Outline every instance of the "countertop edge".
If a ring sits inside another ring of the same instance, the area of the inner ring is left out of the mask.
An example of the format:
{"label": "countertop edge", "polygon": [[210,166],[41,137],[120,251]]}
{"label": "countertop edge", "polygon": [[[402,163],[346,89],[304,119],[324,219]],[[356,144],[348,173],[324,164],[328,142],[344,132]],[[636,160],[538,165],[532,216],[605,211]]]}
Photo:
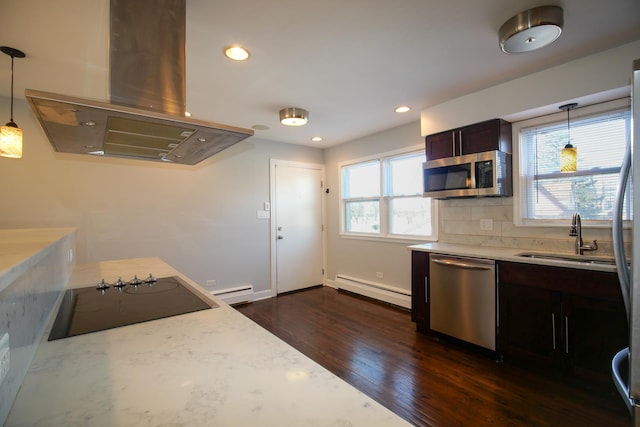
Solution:
{"label": "countertop edge", "polygon": [[8,229],[0,229],[0,273],[0,292],[6,288],[19,277],[31,268],[36,265],[52,251],[56,243],[77,231],[77,229],[72,227],[54,228]]}
{"label": "countertop edge", "polygon": [[[408,246],[408,250],[435,253],[440,253],[448,255],[473,257],[520,263],[552,266],[597,271],[610,272],[617,273],[616,265],[595,264],[583,262],[524,257],[516,255],[522,253],[544,253],[545,251],[533,249],[479,246],[443,243],[425,243],[421,244]],[[567,252],[566,255],[573,255]],[[561,253],[555,251],[552,253]]]}

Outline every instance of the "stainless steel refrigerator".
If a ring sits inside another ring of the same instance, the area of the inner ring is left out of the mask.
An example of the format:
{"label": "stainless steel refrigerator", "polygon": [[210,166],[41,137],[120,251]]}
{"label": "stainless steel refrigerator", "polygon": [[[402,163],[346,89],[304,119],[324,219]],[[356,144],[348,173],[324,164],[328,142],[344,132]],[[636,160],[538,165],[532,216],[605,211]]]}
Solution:
{"label": "stainless steel refrigerator", "polygon": [[[634,426],[640,427],[640,269],[634,272],[634,267],[640,267],[640,59],[633,61],[632,90],[632,116],[631,137],[626,150],[625,159],[622,164],[613,221],[613,239],[617,270],[620,281],[620,285],[629,323],[629,347],[622,350],[615,355],[612,361],[612,374],[614,382],[632,416]],[[633,215],[633,223],[630,261],[632,266],[628,266],[623,242],[622,207],[625,190],[630,181],[632,185]]]}

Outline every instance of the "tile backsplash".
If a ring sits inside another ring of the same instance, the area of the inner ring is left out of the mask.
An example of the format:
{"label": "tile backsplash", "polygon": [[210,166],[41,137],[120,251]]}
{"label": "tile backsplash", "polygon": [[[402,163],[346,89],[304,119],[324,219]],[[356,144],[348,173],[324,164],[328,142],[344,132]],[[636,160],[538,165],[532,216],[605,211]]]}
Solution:
{"label": "tile backsplash", "polygon": [[[530,250],[540,250],[566,252],[574,251],[575,237],[569,237],[570,220],[567,220],[566,227],[529,227],[515,226],[513,220],[513,197],[497,198],[484,197],[486,198],[453,199],[441,200],[439,210],[439,242],[446,243],[466,244],[482,246],[520,248]],[[609,256],[613,254],[611,228],[592,228],[583,227],[583,240],[587,245],[593,240],[597,240],[599,249],[594,255]],[[625,239],[626,244],[630,244],[630,233],[626,230]]]}

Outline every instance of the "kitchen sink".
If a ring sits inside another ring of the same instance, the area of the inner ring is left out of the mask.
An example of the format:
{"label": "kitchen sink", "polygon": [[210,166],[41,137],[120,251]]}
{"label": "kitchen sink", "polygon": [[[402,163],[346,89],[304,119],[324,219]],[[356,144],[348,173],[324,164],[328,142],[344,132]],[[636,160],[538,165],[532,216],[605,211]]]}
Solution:
{"label": "kitchen sink", "polygon": [[565,261],[589,264],[611,265],[615,265],[615,259],[612,257],[594,256],[590,256],[571,254],[552,253],[536,252],[523,252],[516,254],[516,256],[528,258],[551,260]]}

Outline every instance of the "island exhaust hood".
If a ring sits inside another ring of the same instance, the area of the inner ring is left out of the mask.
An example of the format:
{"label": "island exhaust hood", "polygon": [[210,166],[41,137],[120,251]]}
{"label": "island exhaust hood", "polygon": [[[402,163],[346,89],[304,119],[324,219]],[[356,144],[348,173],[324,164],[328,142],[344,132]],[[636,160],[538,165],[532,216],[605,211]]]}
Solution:
{"label": "island exhaust hood", "polygon": [[110,81],[111,103],[27,89],[25,95],[55,151],[61,152],[133,158],[193,165],[253,135],[253,130],[234,127],[185,117],[185,0],[110,0]]}

